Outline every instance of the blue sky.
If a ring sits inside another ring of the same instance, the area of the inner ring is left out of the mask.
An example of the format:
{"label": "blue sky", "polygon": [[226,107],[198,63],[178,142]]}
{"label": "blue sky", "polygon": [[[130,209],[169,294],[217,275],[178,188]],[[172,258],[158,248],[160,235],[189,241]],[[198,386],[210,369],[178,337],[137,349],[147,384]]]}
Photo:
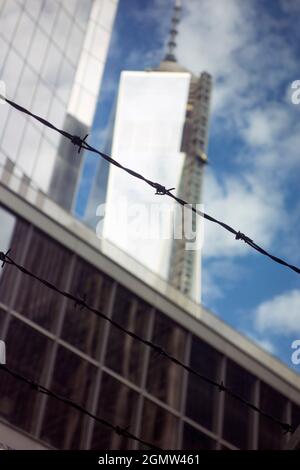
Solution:
{"label": "blue sky", "polygon": [[[291,83],[300,78],[300,0],[225,0],[185,0],[182,20],[179,29],[177,58],[179,62],[198,75],[203,69],[212,74],[214,81],[213,100],[208,157],[210,162],[206,172],[204,193],[205,211],[244,232],[268,250],[300,266],[299,240],[300,218],[299,177],[300,167],[300,107],[291,103]],[[207,223],[205,227],[205,238],[203,262],[203,291],[202,300],[205,306],[240,331],[248,335],[291,367],[291,341],[300,338],[300,277],[295,273],[270,261],[251,250],[218,227]],[[119,8],[97,111],[91,142],[99,148],[104,148],[108,121],[118,87],[119,75],[122,70],[140,70],[157,65],[162,58],[170,21],[172,0],[120,0]],[[98,162],[92,155],[86,157],[83,177],[78,200],[77,214],[83,213],[91,181]],[[293,367],[300,372],[300,366]]]}

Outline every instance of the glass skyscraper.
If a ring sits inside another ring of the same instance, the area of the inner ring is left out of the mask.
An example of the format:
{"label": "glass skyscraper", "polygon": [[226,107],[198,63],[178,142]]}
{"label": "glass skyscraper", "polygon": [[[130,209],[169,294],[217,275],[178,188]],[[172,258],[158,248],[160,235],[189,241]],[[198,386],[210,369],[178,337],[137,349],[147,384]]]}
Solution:
{"label": "glass skyscraper", "polygon": [[[0,79],[6,84],[6,96],[52,122],[57,126],[82,137],[87,133],[92,124],[118,0],[0,0]],[[71,143],[61,140],[59,135],[47,129],[2,103],[0,107],[1,136],[0,153],[0,165],[18,176],[25,181],[30,180],[42,191],[49,194],[57,203],[69,210],[71,209],[78,179],[82,158]]]}
{"label": "glass skyscraper", "polygon": [[[112,155],[124,165],[169,188],[175,187],[174,194],[191,204],[201,204],[204,168],[207,162],[208,133],[212,87],[212,77],[205,71],[198,77],[178,63],[174,55],[175,40],[181,8],[180,2],[176,0],[173,15],[167,54],[157,69],[140,72],[122,72],[117,100],[111,147]],[[87,222],[92,221],[98,204],[107,203],[103,226],[103,235],[156,273],[165,278],[175,287],[189,297],[199,302],[201,298],[201,236],[203,226],[199,226],[200,218],[193,213],[190,221],[190,236],[197,233],[198,241],[193,249],[187,249],[189,227],[181,223],[182,214],[170,199],[155,195],[153,191],[143,183],[122,172],[118,168],[111,166],[108,173],[107,166],[99,165],[87,209]],[[158,205],[166,208],[155,212],[161,212],[158,216],[152,215]],[[138,219],[139,206],[145,213]],[[120,207],[126,204],[127,214]],[[116,216],[118,210],[122,216]],[[137,220],[132,223],[134,216]]]}
{"label": "glass skyscraper", "polygon": [[[188,73],[161,73],[148,71],[150,72],[122,72],[121,77],[115,119],[112,146],[112,153],[123,164],[149,177],[155,181],[163,182],[167,187],[178,186],[183,164],[183,155],[180,150],[182,133],[184,125],[190,78]],[[167,243],[162,243],[162,234],[168,236],[172,230],[169,219],[173,206],[173,201],[155,196],[155,191],[111,165],[109,170],[108,189],[106,197],[107,209],[104,220],[103,236],[134,257],[141,260],[150,269],[159,274],[167,271],[167,266],[161,263],[163,255],[167,250]],[[139,222],[134,223],[131,231],[130,221],[135,216],[130,211],[146,211],[145,227],[139,227]],[[93,187],[100,199],[101,188],[98,184]],[[101,203],[92,192],[93,203]],[[121,217],[128,209],[128,217]],[[139,231],[136,239],[135,230]]]}

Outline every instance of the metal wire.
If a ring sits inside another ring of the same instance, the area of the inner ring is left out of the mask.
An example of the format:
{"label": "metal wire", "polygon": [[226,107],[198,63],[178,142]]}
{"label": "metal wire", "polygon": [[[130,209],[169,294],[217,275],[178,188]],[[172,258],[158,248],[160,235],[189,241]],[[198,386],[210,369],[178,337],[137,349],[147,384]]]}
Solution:
{"label": "metal wire", "polygon": [[87,302],[85,297],[81,298],[74,295],[59,288],[45,279],[38,276],[13,260],[9,255],[10,251],[6,252],[8,253],[0,252],[0,261],[2,261],[2,268],[7,264],[16,268],[24,274],[36,280],[48,288],[70,300],[73,301],[75,307],[88,310],[113,325],[114,327],[155,351],[159,355],[166,358],[180,367],[212,386],[217,388],[220,392],[224,392],[254,411],[280,426],[284,432],[293,432],[293,429],[291,425],[280,420],[269,414],[249,401],[239,396],[222,382],[220,383],[207,377],[195,369],[184,363],[165,350],[159,345],[151,341],[147,340],[133,332],[127,329],[117,322],[106,315],[101,311],[90,306]]}
{"label": "metal wire", "polygon": [[217,219],[202,211],[198,210],[186,201],[176,196],[171,191],[176,188],[167,189],[166,187],[159,183],[152,181],[141,174],[121,164],[110,156],[98,150],[90,145],[86,142],[87,135],[83,138],[75,135],[75,136],[55,126],[47,120],[31,112],[22,106],[12,101],[0,94],[0,98],[7,102],[11,106],[17,110],[33,118],[45,126],[57,132],[66,138],[70,140],[73,145],[78,146],[78,153],[83,149],[95,153],[111,164],[119,168],[134,177],[145,182],[147,184],[156,190],[156,195],[164,195],[170,197],[182,206],[186,206],[195,213],[201,217],[224,228],[227,231],[234,235],[236,240],[241,240],[256,251],[269,258],[275,262],[292,270],[298,274],[300,274],[300,268],[287,262],[280,258],[271,254],[257,244],[246,235],[227,224]]}

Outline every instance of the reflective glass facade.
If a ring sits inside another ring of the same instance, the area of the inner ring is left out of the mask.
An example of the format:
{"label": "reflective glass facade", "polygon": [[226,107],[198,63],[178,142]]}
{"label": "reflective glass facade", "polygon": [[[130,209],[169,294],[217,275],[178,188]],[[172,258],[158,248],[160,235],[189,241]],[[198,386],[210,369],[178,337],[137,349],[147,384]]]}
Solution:
{"label": "reflective glass facade", "polygon": [[[167,360],[87,311],[75,307],[73,302],[56,295],[6,264],[0,272],[0,339],[6,341],[8,366],[62,395],[76,401],[94,413],[115,424],[125,427],[142,438],[165,449],[270,449],[282,447],[287,439],[279,427]],[[11,248],[15,260],[64,289],[81,296],[86,295],[87,301],[130,330],[160,345],[182,361],[214,380],[222,381],[238,394],[281,420],[299,424],[300,407],[277,390],[257,377],[254,370],[246,370],[215,347],[198,337],[196,333],[174,321],[163,308],[155,308],[139,297],[138,289],[133,292],[91,264],[27,221],[0,207],[0,247]],[[118,435],[69,407],[38,393],[0,372],[0,423],[7,423],[52,447],[62,449],[136,449],[136,443]],[[274,376],[274,385],[278,379]]]}
{"label": "reflective glass facade", "polygon": [[[108,135],[109,147],[106,152],[113,155],[125,166],[168,188],[175,187],[173,194],[186,201],[195,205],[201,203],[204,168],[207,158],[210,101],[212,90],[212,77],[204,71],[198,78],[175,62],[162,61],[158,69],[152,71],[138,72],[126,71],[122,72],[113,117],[110,121]],[[160,201],[161,215],[157,214],[159,212],[157,195],[141,182],[132,180],[132,176],[100,160],[89,197],[85,218],[87,224],[94,228],[100,219],[95,216],[104,217],[102,236],[111,241],[135,259],[141,260],[146,267],[165,279],[174,287],[198,303],[201,299],[201,242],[196,249],[187,250],[186,246],[191,240],[188,224],[181,231],[182,207],[174,204],[168,197]],[[190,224],[200,240],[202,228],[198,219],[194,214]],[[105,211],[97,212],[97,206],[107,203]],[[174,236],[174,225],[178,231]]]}
{"label": "reflective glass facade", "polygon": [[[191,75],[187,73],[132,72],[124,71],[121,76],[112,135],[111,153],[124,165],[133,169],[155,181],[161,182],[168,187],[178,186],[184,159],[181,150],[181,144]],[[112,165],[109,169],[107,195],[103,195],[103,177],[107,177],[105,165],[99,163],[98,170],[87,210],[87,218],[92,221],[98,205],[106,202],[107,210],[105,214],[103,236],[134,258],[141,260],[147,268],[162,276],[167,277],[170,240],[162,241],[162,234],[167,234],[169,239],[172,228],[170,211],[174,205],[172,200],[158,200],[154,190],[149,189],[141,182],[135,181],[133,185],[132,177]],[[158,203],[164,206],[166,217],[154,215],[155,205],[158,211]],[[126,210],[129,217],[122,219],[121,215]],[[138,221],[138,216],[140,208],[144,213]],[[116,218],[116,212],[119,208],[120,216]],[[136,217],[136,222],[130,223]],[[122,210],[123,204],[127,208]]]}
{"label": "reflective glass facade", "polygon": [[[117,4],[117,0],[0,0],[0,78],[6,84],[6,96],[71,133],[86,134],[92,123],[100,84]],[[40,189],[47,193],[65,208],[70,210],[80,169],[81,160],[71,142],[62,143],[58,134],[46,128],[1,102],[0,107],[1,138],[0,153],[0,168],[6,166],[18,176],[31,178]]]}

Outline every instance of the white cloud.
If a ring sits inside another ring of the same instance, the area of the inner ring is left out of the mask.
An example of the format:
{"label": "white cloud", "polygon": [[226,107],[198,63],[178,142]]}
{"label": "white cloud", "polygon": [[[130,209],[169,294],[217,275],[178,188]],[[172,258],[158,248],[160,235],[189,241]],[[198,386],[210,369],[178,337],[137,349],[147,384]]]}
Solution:
{"label": "white cloud", "polygon": [[197,74],[203,70],[209,71],[217,84],[214,91],[214,109],[219,110],[234,98],[237,99],[240,94],[249,84],[249,79],[246,72],[237,60],[237,53],[249,43],[253,34],[252,29],[253,6],[248,2],[242,2],[230,0],[226,0],[226,9],[221,1],[213,2],[206,0],[201,0],[201,8],[198,1],[192,0],[186,3],[187,10],[180,27],[180,34],[178,42],[178,57],[181,62]]}
{"label": "white cloud", "polygon": [[300,290],[291,290],[264,302],[255,309],[255,325],[258,331],[261,333],[267,332],[280,335],[284,335],[295,334],[299,336],[300,332]]}
{"label": "white cloud", "polygon": [[277,351],[277,349],[273,343],[267,339],[254,339],[255,342],[263,349],[271,354],[275,355]]}
{"label": "white cloud", "polygon": [[223,290],[217,282],[215,282],[215,278],[213,274],[210,269],[202,270],[202,278],[201,293],[202,297],[201,301],[202,301],[204,305],[208,305],[213,306],[215,301],[223,298],[224,294]]}
{"label": "white cloud", "polygon": [[273,342],[266,338],[265,337],[261,338],[257,336],[252,334],[253,333],[246,333],[248,332],[244,333],[254,342],[263,349],[269,353],[274,355],[277,353],[277,349]]}
{"label": "white cloud", "polygon": [[[269,200],[267,188],[257,189],[258,183],[257,178],[253,176],[248,178],[234,177],[228,177],[222,182],[218,181],[213,172],[207,172],[205,179],[206,190],[205,207],[205,211],[217,218],[225,222],[244,233],[261,244],[266,248],[270,247],[274,240],[275,236],[283,221],[278,215],[281,210],[282,202],[280,194],[274,195],[273,199]],[[222,228],[210,222],[206,222],[204,228],[204,256],[208,257],[241,256],[249,254],[250,249],[244,243],[235,240],[234,236]]]}
{"label": "white cloud", "polygon": [[282,7],[283,11],[284,11],[287,13],[296,13],[300,11],[300,4],[298,0],[280,0],[280,3]]}
{"label": "white cloud", "polygon": [[267,104],[264,108],[257,108],[252,111],[248,112],[246,116],[247,120],[246,126],[243,130],[243,134],[246,141],[249,145],[256,146],[271,146],[281,137],[285,136],[292,124],[292,116],[285,107],[283,103],[277,104]]}
{"label": "white cloud", "polygon": [[246,274],[246,270],[237,265],[235,261],[231,258],[227,257],[228,258],[218,258],[209,260],[209,265],[205,264],[202,270],[202,296],[204,305],[214,306],[215,301],[223,298],[225,294],[225,290],[232,288],[239,279]]}
{"label": "white cloud", "polygon": [[[178,60],[196,73],[206,70],[212,74],[214,81],[212,118],[212,130],[215,135],[227,134],[240,138],[246,147],[227,157],[230,162],[236,162],[235,171],[224,175],[222,183],[211,168],[205,175],[205,209],[212,215],[241,230],[266,248],[272,247],[282,230],[282,223],[286,221],[285,198],[288,188],[287,179],[291,172],[299,169],[299,117],[296,107],[291,106],[286,97],[286,86],[297,77],[298,61],[295,51],[282,32],[283,19],[274,18],[256,2],[241,2],[237,0],[226,0],[226,9],[222,1],[201,0],[201,9],[197,0],[191,0],[185,4],[186,10],[180,26],[178,45]],[[223,229],[206,222],[204,255],[208,257],[237,256],[247,255],[249,250]],[[291,7],[292,3],[283,1],[285,9]],[[209,154],[210,160],[218,159],[218,155]],[[278,99],[278,90],[284,89],[282,97]]]}

